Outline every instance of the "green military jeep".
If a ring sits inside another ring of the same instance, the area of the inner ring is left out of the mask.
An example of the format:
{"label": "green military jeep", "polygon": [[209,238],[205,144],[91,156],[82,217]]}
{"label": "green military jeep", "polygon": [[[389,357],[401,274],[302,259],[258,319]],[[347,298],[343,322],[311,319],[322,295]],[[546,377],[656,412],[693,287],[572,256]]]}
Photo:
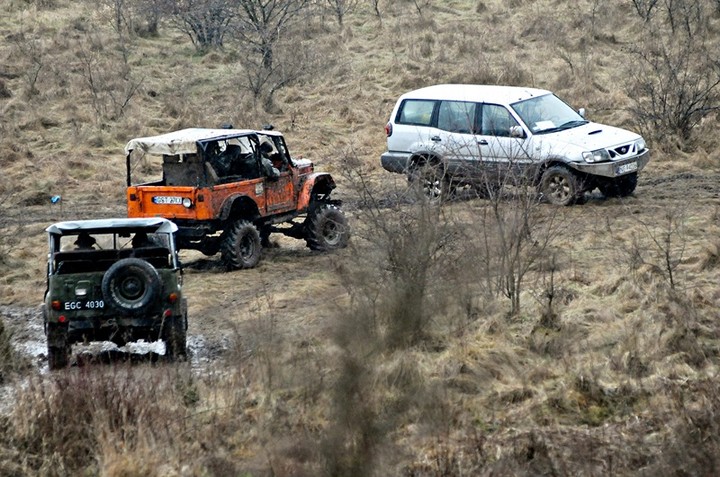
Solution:
{"label": "green military jeep", "polygon": [[166,356],[170,359],[186,357],[187,304],[182,294],[182,274],[176,251],[174,236],[178,226],[168,220],[161,218],[108,219],[71,221],[57,223],[45,229],[49,236],[47,287],[43,308],[44,327],[47,338],[49,369],[65,368],[69,363],[72,343],[95,341],[111,341],[119,346],[141,339],[149,342],[160,339],[165,342]]}

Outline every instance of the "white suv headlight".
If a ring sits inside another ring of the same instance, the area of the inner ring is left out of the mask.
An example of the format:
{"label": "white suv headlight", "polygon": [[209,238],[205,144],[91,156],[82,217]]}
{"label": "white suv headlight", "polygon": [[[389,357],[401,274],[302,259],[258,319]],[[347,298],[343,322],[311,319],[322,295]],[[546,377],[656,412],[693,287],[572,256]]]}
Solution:
{"label": "white suv headlight", "polygon": [[637,152],[639,153],[645,149],[646,149],[646,144],[643,138],[639,138],[635,143],[636,151]]}
{"label": "white suv headlight", "polygon": [[590,163],[601,162],[610,160],[610,156],[606,149],[600,149],[593,151],[587,151],[582,153],[583,158],[586,162]]}

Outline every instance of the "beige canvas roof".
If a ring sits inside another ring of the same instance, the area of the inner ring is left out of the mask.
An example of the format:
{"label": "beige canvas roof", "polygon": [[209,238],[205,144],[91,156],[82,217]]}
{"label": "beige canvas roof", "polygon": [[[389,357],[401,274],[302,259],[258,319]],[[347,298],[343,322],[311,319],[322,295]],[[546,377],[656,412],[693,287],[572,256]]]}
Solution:
{"label": "beige canvas roof", "polygon": [[53,234],[66,235],[77,235],[81,230],[90,231],[108,231],[116,229],[133,228],[147,228],[160,233],[172,233],[177,231],[177,226],[172,222],[167,219],[158,217],[150,218],[114,218],[102,219],[82,220],[59,222],[47,227],[46,232]]}
{"label": "beige canvas roof", "polygon": [[[197,128],[189,128],[160,135],[133,139],[126,144],[125,149],[125,155],[129,154],[134,150],[140,150],[147,154],[160,155],[193,154],[197,152],[197,142],[234,137],[244,135],[253,134],[260,131],[241,129],[219,129]],[[281,135],[277,131],[264,130],[259,133],[270,135]]]}

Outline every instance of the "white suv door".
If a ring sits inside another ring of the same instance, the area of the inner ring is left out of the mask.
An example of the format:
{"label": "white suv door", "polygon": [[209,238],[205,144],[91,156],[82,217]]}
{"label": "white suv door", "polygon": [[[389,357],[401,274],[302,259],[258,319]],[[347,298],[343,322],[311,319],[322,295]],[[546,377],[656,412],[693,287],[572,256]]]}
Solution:
{"label": "white suv door", "polygon": [[438,109],[437,126],[437,135],[432,139],[436,142],[444,159],[448,174],[452,177],[471,177],[475,174],[479,157],[478,144],[475,137],[477,112],[480,104],[473,102],[451,101],[441,101]]}
{"label": "white suv door", "polygon": [[527,153],[525,144],[527,135],[515,118],[505,106],[485,103],[482,108],[479,133],[476,137],[482,164],[484,176],[500,183],[510,180],[519,179],[532,165],[532,161]]}

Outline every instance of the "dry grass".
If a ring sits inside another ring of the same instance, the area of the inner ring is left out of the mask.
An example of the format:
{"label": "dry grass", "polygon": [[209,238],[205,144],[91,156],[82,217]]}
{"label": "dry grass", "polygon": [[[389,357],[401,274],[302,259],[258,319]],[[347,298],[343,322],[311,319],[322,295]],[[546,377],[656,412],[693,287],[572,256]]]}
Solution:
{"label": "dry grass", "polygon": [[[245,88],[237,44],[199,56],[186,37],[162,23],[158,37],[120,37],[112,28],[110,3],[0,0],[0,148],[0,303],[30,309],[43,299],[46,245],[43,229],[56,220],[124,215],[124,144],[129,139],[183,127],[231,124],[250,128],[270,123],[285,134],[291,150],[334,174],[353,228],[352,246],[333,255],[317,255],[293,239],[279,238],[256,269],[224,274],[215,259],[184,251],[193,365],[93,365],[47,375],[20,366],[0,367],[0,377],[11,379],[15,402],[0,419],[0,475],[275,475],[396,475],[419,476],[530,475],[708,475],[720,472],[717,420],[720,335],[718,323],[720,264],[717,115],[708,115],[688,141],[651,144],[654,154],[633,198],[605,200],[596,193],[585,205],[560,210],[543,204],[519,211],[530,215],[533,239],[550,239],[541,257],[530,244],[517,259],[527,265],[515,312],[500,288],[495,268],[500,223],[487,220],[493,201],[465,197],[438,210],[408,203],[404,180],[381,171],[378,159],[385,146],[383,127],[399,93],[439,81],[515,84],[550,88],[598,121],[634,129],[637,120],[630,112],[632,46],[644,40],[648,30],[629,2],[473,1],[380,2],[383,18],[377,19],[367,1],[347,17],[341,31],[329,15],[312,17],[292,39],[308,44],[316,61],[310,74],[277,92],[268,111]],[[708,0],[704,28],[707,51],[717,50],[720,16]],[[670,35],[667,22],[657,16],[655,35]],[[0,355],[14,352],[0,327]],[[512,221],[515,201],[503,202],[503,217]]]}

